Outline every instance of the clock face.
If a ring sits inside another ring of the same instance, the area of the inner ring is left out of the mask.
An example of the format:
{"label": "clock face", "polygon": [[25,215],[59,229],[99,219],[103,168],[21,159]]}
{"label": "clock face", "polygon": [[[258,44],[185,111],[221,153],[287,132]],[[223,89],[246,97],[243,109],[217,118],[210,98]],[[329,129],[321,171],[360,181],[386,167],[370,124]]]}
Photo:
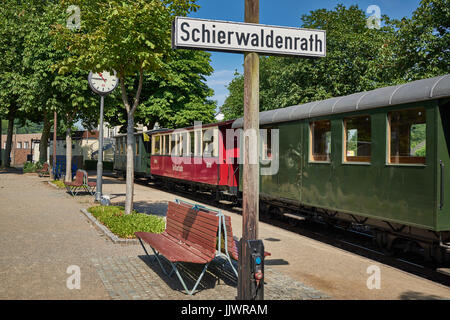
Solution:
{"label": "clock face", "polygon": [[117,87],[118,83],[118,79],[116,76],[116,72],[111,73],[107,71],[95,73],[91,72],[88,77],[89,83],[93,91],[101,95],[105,95],[111,92]]}

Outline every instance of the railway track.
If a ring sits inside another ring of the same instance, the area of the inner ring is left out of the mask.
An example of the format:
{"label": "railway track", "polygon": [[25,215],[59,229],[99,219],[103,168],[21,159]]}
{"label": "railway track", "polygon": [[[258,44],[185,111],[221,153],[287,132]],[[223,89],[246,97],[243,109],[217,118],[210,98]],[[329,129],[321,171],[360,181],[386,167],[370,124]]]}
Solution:
{"label": "railway track", "polygon": [[[376,246],[373,240],[373,236],[368,233],[350,229],[346,229],[336,226],[331,226],[322,222],[310,221],[300,218],[291,217],[288,213],[283,219],[275,218],[266,215],[260,216],[260,221],[279,227],[349,252],[354,253],[372,260],[377,261],[383,264],[446,286],[450,286],[450,266],[437,266],[432,262],[425,261],[421,255],[408,252],[395,252],[395,254],[385,252]],[[170,190],[158,184],[142,180],[136,180],[136,183],[163,191],[169,192],[209,206],[226,210],[241,214],[242,210],[234,204],[222,201],[218,202],[214,200],[210,193],[197,193],[187,192],[177,188]],[[270,239],[265,239],[265,241],[270,241]],[[293,224],[292,219],[296,220]]]}

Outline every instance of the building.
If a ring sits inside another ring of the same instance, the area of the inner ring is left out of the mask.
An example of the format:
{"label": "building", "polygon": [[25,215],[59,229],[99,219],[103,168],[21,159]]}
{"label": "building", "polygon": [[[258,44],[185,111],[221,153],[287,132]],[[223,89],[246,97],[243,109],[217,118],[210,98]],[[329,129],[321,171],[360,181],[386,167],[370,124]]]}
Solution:
{"label": "building", "polygon": [[[23,166],[24,163],[32,160],[32,154],[37,144],[37,149],[39,149],[39,142],[41,137],[41,133],[34,133],[32,134],[13,134],[11,150],[10,159],[11,157],[11,166]],[[2,155],[6,148],[6,144],[7,134],[2,135],[1,143]]]}
{"label": "building", "polygon": [[[76,131],[72,133],[72,155],[77,162],[82,163],[86,160],[97,160],[99,144],[98,138],[100,133],[96,130],[92,131]],[[114,150],[113,139],[104,136],[104,161],[113,161],[114,157]],[[56,143],[56,156],[66,156],[66,138],[58,136]],[[48,162],[53,153],[53,138],[51,138],[49,143]],[[34,153],[37,157],[32,160],[39,159],[39,145],[35,149]],[[50,137],[53,137],[52,133]]]}

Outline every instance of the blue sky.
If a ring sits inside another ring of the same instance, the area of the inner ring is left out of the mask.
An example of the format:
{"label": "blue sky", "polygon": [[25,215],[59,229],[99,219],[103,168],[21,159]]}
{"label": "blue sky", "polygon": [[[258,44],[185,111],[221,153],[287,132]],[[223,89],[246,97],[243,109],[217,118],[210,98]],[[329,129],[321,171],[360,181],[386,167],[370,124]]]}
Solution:
{"label": "blue sky", "polygon": [[[324,8],[330,10],[334,8],[337,4],[341,3],[347,7],[351,5],[358,5],[364,12],[371,5],[376,5],[380,7],[381,15],[385,14],[392,18],[411,17],[413,11],[418,7],[420,0],[343,0],[339,1],[329,0],[315,0],[311,1],[299,0],[260,0],[260,23],[263,24],[296,27],[300,27],[302,14],[306,14],[313,10]],[[228,93],[226,87],[233,77],[235,70],[243,74],[243,54],[212,52],[211,63],[215,71],[213,75],[207,78],[207,83],[215,92],[213,99],[218,101],[218,106],[222,105]],[[202,7],[196,12],[189,15],[192,17],[219,20],[242,22],[244,21],[244,0],[198,0],[197,3]]]}

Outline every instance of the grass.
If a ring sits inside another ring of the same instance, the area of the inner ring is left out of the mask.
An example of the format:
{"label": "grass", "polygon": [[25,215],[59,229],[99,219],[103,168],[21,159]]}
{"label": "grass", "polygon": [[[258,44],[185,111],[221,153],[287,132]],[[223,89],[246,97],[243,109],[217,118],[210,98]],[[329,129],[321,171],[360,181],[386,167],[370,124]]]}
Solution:
{"label": "grass", "polygon": [[135,211],[128,215],[124,214],[124,207],[120,206],[96,206],[88,208],[88,211],[98,220],[103,224],[110,229],[111,232],[122,238],[131,239],[136,238],[134,233],[140,231],[144,232],[159,233],[163,232],[165,228],[165,222],[163,218],[153,215],[142,214]]}
{"label": "grass", "polygon": [[54,180],[51,182],[60,188],[65,188],[64,182],[61,180]]}

